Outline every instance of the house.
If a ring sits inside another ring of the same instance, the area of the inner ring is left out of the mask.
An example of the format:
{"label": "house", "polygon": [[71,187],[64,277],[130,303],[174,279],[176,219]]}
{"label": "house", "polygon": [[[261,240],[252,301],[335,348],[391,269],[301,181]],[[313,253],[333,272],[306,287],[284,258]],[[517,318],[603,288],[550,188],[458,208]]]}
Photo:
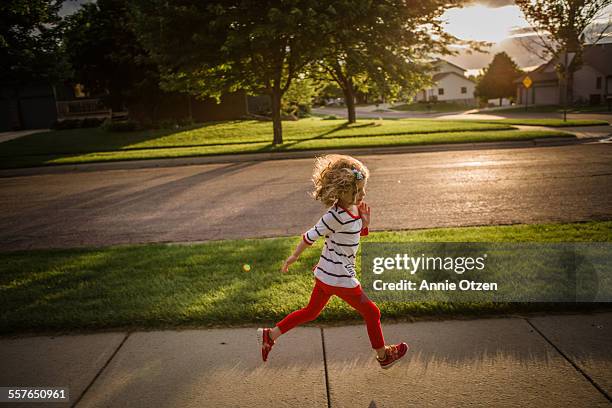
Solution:
{"label": "house", "polygon": [[[574,73],[573,84],[573,99],[572,104],[597,105],[606,103],[607,98],[612,98],[612,43],[592,45],[585,45],[583,53],[583,65]],[[517,103],[532,105],[563,105],[564,83],[560,82],[555,68],[559,63],[559,58],[554,58],[514,81],[516,85]],[[527,75],[532,81],[532,86],[526,89],[522,82]]]}
{"label": "house", "polygon": [[[34,82],[24,85],[0,84],[0,132],[19,130],[51,128],[57,122],[73,119],[98,118],[103,119],[116,115],[104,103],[104,95],[87,95],[81,86],[67,82],[58,84],[52,84],[44,82]],[[219,103],[211,98],[202,100],[179,93],[166,93],[161,103],[155,105],[155,120],[187,118],[191,112],[192,118],[197,122],[241,119],[249,114],[249,105],[246,93],[242,91],[224,94]],[[144,101],[140,103],[136,102],[130,107],[130,116],[140,120],[148,114],[147,107]]]}
{"label": "house", "polygon": [[57,119],[56,99],[53,87],[47,83],[43,82],[32,82],[34,83],[20,86],[9,84],[4,84],[0,85],[0,132],[15,130],[26,129],[49,128],[52,123]]}
{"label": "house", "polygon": [[474,94],[476,84],[471,80],[466,77],[466,70],[456,65],[441,59],[437,59],[433,79],[436,83],[434,87],[422,90],[417,93],[412,101],[417,102],[441,101],[450,102],[458,102],[468,104],[473,104],[476,102]]}

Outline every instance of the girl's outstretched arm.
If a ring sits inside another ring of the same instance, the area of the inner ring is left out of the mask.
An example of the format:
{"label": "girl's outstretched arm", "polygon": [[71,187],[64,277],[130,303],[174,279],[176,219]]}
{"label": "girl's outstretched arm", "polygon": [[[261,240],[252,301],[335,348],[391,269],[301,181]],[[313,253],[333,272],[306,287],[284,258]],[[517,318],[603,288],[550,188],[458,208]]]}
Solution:
{"label": "girl's outstretched arm", "polygon": [[326,213],[324,214],[314,226],[302,235],[302,239],[296,248],[293,254],[286,259],[281,269],[282,272],[287,272],[290,265],[296,261],[304,250],[306,248],[310,246],[321,237],[325,236],[330,233],[333,233],[340,230],[342,226],[336,215],[332,214],[331,209]]}
{"label": "girl's outstretched arm", "polygon": [[294,251],[293,254],[288,257],[285,261],[281,269],[282,272],[285,273],[288,271],[289,266],[295,262],[296,262],[303,250],[311,245],[308,244],[303,240],[302,239]]}

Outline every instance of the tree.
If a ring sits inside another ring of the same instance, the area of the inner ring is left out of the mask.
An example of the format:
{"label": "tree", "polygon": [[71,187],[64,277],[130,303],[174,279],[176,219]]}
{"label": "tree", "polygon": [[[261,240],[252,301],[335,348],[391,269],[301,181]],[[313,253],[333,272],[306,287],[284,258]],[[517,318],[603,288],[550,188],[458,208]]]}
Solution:
{"label": "tree", "polygon": [[[61,32],[59,11],[63,0],[3,0],[0,4],[0,85],[10,93],[9,98],[17,100],[22,89],[26,86],[43,84],[53,86],[69,74],[69,67],[63,54],[60,40]],[[16,121],[15,126],[19,127],[23,123],[22,104],[16,102]]]}
{"label": "tree", "polygon": [[515,62],[504,52],[495,55],[488,67],[484,69],[484,74],[479,80],[476,86],[476,94],[482,99],[488,100],[494,98],[499,98],[500,106],[504,97],[510,97],[514,95],[516,91],[516,87],[513,81],[519,77],[522,73]]}
{"label": "tree", "polygon": [[[339,0],[331,3],[336,15],[336,28],[328,39],[327,51],[320,63],[322,68],[338,85],[342,89],[347,109],[349,123],[356,122],[355,105],[355,93],[366,88],[376,88],[381,98],[396,97],[400,90],[405,94],[414,93],[429,82],[429,72],[434,67],[424,62],[431,54],[446,55],[452,54],[447,46],[453,42],[462,42],[444,31],[443,23],[439,18],[447,7],[459,3],[447,0],[421,0],[410,2],[403,0],[365,0],[349,1]],[[473,46],[478,46],[477,42],[463,42]]]}
{"label": "tree", "polygon": [[222,92],[243,89],[250,93],[269,95],[271,101],[274,144],[282,144],[281,102],[282,97],[305,66],[320,56],[321,44],[332,28],[327,3],[323,1],[293,0],[233,0],[204,2],[196,0],[139,0],[135,2],[134,15],[142,41],[155,59],[164,75],[188,74],[199,86],[191,91],[202,95],[219,97]]}
{"label": "tree", "polygon": [[290,86],[283,96],[281,105],[283,113],[299,117],[307,113],[309,113],[312,105],[313,99],[317,97],[320,87],[317,86],[312,79],[305,77],[299,77],[292,81]]}
{"label": "tree", "polygon": [[63,0],[3,0],[0,4],[0,78],[2,82],[12,84],[16,86],[37,80],[56,81],[64,77],[67,73],[67,67],[61,51],[60,37],[61,33],[59,24],[61,20],[59,13]]}
{"label": "tree", "polygon": [[149,116],[155,116],[156,101],[160,96],[159,83],[159,73],[156,66],[148,57],[147,53],[138,41],[131,22],[127,0],[99,0],[95,3],[86,3],[75,13],[67,17],[64,23],[64,42],[74,73],[73,80],[84,85],[91,93],[100,94],[109,93],[109,106],[116,111],[121,111],[127,106],[138,101],[146,101],[146,105],[150,109]]}
{"label": "tree", "polygon": [[[582,65],[582,56],[585,39],[589,33],[589,29],[607,6],[612,5],[612,0],[515,0],[537,35],[536,44],[543,50],[542,54],[532,47],[528,48],[543,59],[555,58],[558,62],[557,70],[560,81],[567,79],[568,86],[565,90],[565,101],[573,101],[573,75]],[[565,52],[573,52],[575,56],[567,68],[563,66],[564,62],[564,56]],[[595,43],[599,41],[610,26],[608,22],[594,40]],[[567,70],[567,78],[564,77]]]}

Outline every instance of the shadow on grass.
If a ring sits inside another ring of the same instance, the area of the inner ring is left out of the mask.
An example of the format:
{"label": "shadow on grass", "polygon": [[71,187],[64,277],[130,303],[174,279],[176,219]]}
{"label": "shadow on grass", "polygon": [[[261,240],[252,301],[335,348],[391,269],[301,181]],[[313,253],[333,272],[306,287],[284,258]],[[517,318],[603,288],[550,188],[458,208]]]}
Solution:
{"label": "shadow on grass", "polygon": [[[3,254],[2,295],[0,302],[3,312],[0,322],[0,332],[25,330],[103,328],[139,325],[146,326],[172,325],[186,323],[210,324],[244,320],[246,307],[256,301],[258,290],[280,280],[289,282],[295,277],[271,272],[280,269],[280,256],[270,260],[270,253],[289,253],[294,243],[291,239],[247,241],[232,245],[219,243],[191,246],[168,246],[158,245],[135,247],[116,247],[103,250],[61,251],[37,251],[25,260],[19,253]],[[241,268],[246,262],[254,267],[248,275]],[[269,307],[271,301],[259,300]]]}
{"label": "shadow on grass", "polygon": [[[126,328],[136,327],[165,328],[183,325],[224,326],[278,322],[289,313],[307,305],[313,285],[313,278],[309,268],[318,260],[318,250],[306,252],[287,275],[278,272],[285,255],[291,252],[298,238],[263,239],[189,245],[154,245],[108,248],[101,250],[30,251],[1,254],[0,279],[0,333],[11,333],[27,331]],[[379,302],[384,321],[405,320],[420,316],[473,316],[536,311],[590,311],[602,306],[597,304],[547,303],[524,304],[504,303],[485,303],[457,304],[441,302]],[[328,322],[361,321],[361,317],[340,300],[333,298],[315,323]],[[243,270],[244,263],[251,266],[249,273]]]}
{"label": "shadow on grass", "polygon": [[[36,134],[13,140],[0,144],[0,157],[7,158],[1,161],[0,168],[14,168],[53,165],[52,160],[77,158],[82,155],[96,153],[106,153],[144,151],[158,151],[170,149],[185,149],[203,147],[222,146],[254,145],[266,142],[260,138],[226,141],[200,142],[196,144],[188,144],[141,147],[125,147],[132,145],[166,137],[189,130],[203,129],[216,126],[220,123],[227,124],[239,124],[243,121],[225,121],[201,124],[174,130],[150,130],[134,132],[119,132],[109,133],[99,129],[78,129]],[[304,140],[323,138],[346,127],[349,123],[344,123],[331,129]],[[249,148],[248,153],[266,152],[279,150],[270,142],[261,148]],[[119,159],[113,160],[133,160],[134,158]],[[87,162],[105,161],[101,159]],[[284,140],[294,140],[289,137]],[[179,157],[190,157],[187,155]]]}
{"label": "shadow on grass", "polygon": [[[56,156],[60,157],[74,155],[122,151],[154,150],[174,148],[188,148],[208,146],[224,146],[256,144],[264,142],[261,137],[238,139],[240,140],[223,141],[215,140],[210,142],[204,141],[192,144],[168,145],[141,147],[125,147],[151,141],[187,131],[198,129],[204,131],[209,128],[222,124],[226,125],[239,124],[243,121],[234,121],[212,122],[174,129],[147,130],[131,132],[106,132],[98,128],[76,129],[34,134],[11,140],[0,144],[0,157],[31,156]],[[347,122],[305,140],[321,138],[347,127]],[[371,124],[364,124],[356,127],[368,126]],[[287,136],[284,140],[294,140]]]}

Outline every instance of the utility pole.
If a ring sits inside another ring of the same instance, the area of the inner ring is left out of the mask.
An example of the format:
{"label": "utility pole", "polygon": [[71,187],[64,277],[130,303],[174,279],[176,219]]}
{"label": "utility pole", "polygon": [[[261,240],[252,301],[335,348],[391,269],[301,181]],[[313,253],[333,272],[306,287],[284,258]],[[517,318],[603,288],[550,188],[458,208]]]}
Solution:
{"label": "utility pole", "polygon": [[568,88],[568,50],[566,46],[564,57],[564,102],[563,121],[566,122],[567,120],[567,110]]}
{"label": "utility pole", "polygon": [[569,87],[569,66],[572,62],[576,54],[576,52],[569,53],[569,48],[570,47],[566,46],[564,54],[564,65],[563,69],[564,75],[564,112],[563,119],[565,123],[567,120],[568,94],[569,95],[568,89]]}

